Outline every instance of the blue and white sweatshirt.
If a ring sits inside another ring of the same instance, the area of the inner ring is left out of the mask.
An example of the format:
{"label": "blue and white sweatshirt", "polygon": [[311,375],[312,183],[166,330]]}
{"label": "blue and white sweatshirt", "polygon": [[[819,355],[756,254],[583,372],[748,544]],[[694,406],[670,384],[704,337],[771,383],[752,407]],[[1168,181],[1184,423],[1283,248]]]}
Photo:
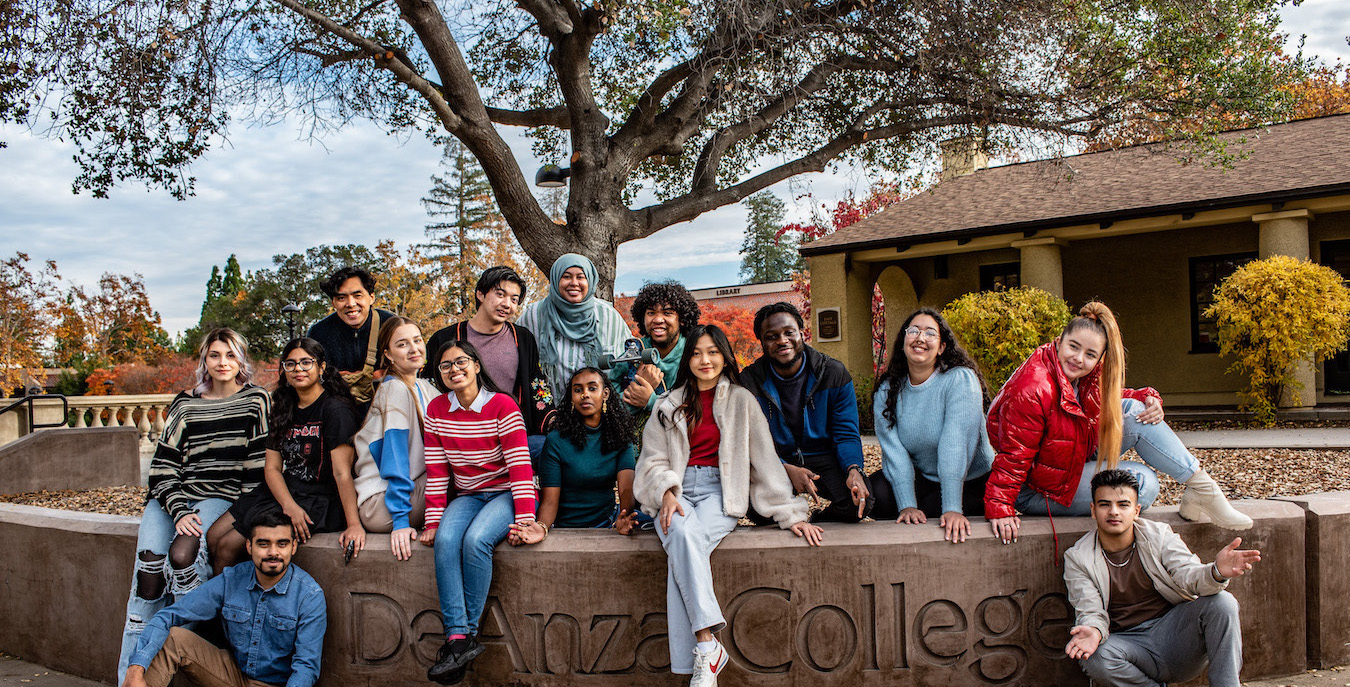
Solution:
{"label": "blue and white sweatshirt", "polygon": [[412,387],[393,377],[387,377],[378,386],[365,422],[354,441],[357,454],[354,483],[358,504],[382,492],[395,529],[410,527],[409,520],[414,481],[425,473],[424,439],[420,418],[425,416],[427,405],[440,394],[428,380],[417,378]]}
{"label": "blue and white sweatshirt", "polygon": [[892,486],[898,510],[917,507],[914,476],[916,471],[940,486],[942,512],[962,512],[963,481],[988,473],[994,457],[984,419],[981,387],[975,373],[966,367],[956,367],[947,371],[935,370],[927,380],[916,386],[906,380],[896,400],[894,425],[883,416],[890,384],[889,380],[883,381],[877,388],[873,404],[876,434],[882,449],[884,474]]}

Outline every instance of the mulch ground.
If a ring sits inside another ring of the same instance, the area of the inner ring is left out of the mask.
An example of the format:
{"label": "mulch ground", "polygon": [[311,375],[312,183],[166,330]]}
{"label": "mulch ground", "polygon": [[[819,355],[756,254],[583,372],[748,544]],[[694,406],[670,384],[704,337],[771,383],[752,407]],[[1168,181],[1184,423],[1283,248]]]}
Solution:
{"label": "mulch ground", "polygon": [[[1196,449],[1195,453],[1201,464],[1224,488],[1231,499],[1248,498],[1255,499],[1333,491],[1350,490],[1350,450],[1228,449]],[[59,490],[0,495],[1,502],[119,515],[140,515],[145,501],[146,487],[123,486],[88,490]],[[1166,476],[1160,476],[1162,490],[1157,502],[1160,506],[1175,504],[1183,488]],[[864,447],[867,471],[871,472],[881,467],[880,447]]]}

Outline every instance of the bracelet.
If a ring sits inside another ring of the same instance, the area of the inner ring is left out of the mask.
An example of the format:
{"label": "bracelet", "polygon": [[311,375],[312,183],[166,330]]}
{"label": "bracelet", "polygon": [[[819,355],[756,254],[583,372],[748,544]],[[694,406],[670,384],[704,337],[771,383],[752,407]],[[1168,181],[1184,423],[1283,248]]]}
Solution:
{"label": "bracelet", "polygon": [[1229,578],[1223,576],[1218,570],[1217,563],[1214,563],[1212,570],[1212,576],[1215,581],[1221,584],[1229,582]]}

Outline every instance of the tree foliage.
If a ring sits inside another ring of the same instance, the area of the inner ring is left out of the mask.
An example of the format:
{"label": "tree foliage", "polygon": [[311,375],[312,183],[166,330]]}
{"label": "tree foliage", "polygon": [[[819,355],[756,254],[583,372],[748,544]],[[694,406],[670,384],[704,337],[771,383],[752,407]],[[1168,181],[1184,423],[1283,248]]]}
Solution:
{"label": "tree foliage", "polygon": [[1215,299],[1205,315],[1216,319],[1221,355],[1234,357],[1228,372],[1245,375],[1249,386],[1239,394],[1243,408],[1252,411],[1259,422],[1272,425],[1282,393],[1289,389],[1296,400],[1302,387],[1294,375],[1298,366],[1309,359],[1318,364],[1346,347],[1350,326],[1350,292],[1341,276],[1332,268],[1287,256],[1272,257],[1250,262],[1239,268],[1215,289]]}
{"label": "tree foliage", "polygon": [[740,252],[741,257],[740,278],[747,283],[764,283],[790,279],[793,270],[800,270],[802,264],[797,252],[800,235],[795,232],[782,230],[786,209],[785,203],[771,192],[765,191],[753,195],[744,202],[750,211]]}
{"label": "tree foliage", "polygon": [[746,308],[728,305],[702,304],[700,308],[700,322],[707,324],[715,324],[722,328],[727,335],[738,364],[743,368],[756,360],[761,355],[761,345],[754,331],[754,312]]}
{"label": "tree foliage", "polygon": [[1071,318],[1069,307],[1063,299],[1034,287],[1024,286],[1013,289],[968,293],[948,304],[943,312],[958,340],[972,354],[991,389],[1000,389],[1014,371],[1042,344],[1057,337]]}
{"label": "tree foliage", "polygon": [[[785,179],[845,162],[898,171],[932,155],[936,141],[964,132],[979,132],[995,152],[1028,146],[1050,149],[1141,117],[1165,123],[1236,111],[1269,122],[1288,110],[1288,94],[1279,87],[1296,80],[1303,63],[1278,59],[1277,0],[1214,0],[1201,6],[1179,0],[709,0],[662,2],[651,0],[485,0],[338,2],[223,0],[13,0],[0,6],[0,119],[24,122],[76,143],[77,189],[103,195],[126,180],[140,180],[182,196],[193,191],[187,165],[221,143],[231,118],[265,122],[296,115],[315,136],[362,117],[386,129],[457,138],[482,165],[506,221],[536,264],[546,265],[568,250],[589,255],[601,273],[600,295],[610,294],[617,246],[748,197]],[[497,125],[526,126],[538,154],[571,164],[566,225],[558,227],[540,205]],[[656,191],[656,201],[643,205],[635,200],[645,187]],[[1203,142],[1214,127],[1181,132]]]}
{"label": "tree foliage", "polygon": [[60,303],[58,284],[61,279],[55,261],[48,261],[37,266],[30,266],[31,258],[27,253],[16,252],[14,256],[0,261],[0,303],[5,304],[0,310],[0,398],[7,397],[12,390],[21,389],[32,379],[40,379],[44,360],[48,354],[46,346],[55,331],[56,321],[55,314]]}
{"label": "tree foliage", "polygon": [[[194,355],[202,337],[213,328],[230,327],[239,332],[249,343],[251,356],[261,359],[277,358],[288,336],[288,317],[281,311],[287,304],[296,304],[302,310],[294,316],[297,335],[304,333],[309,326],[331,312],[331,305],[320,289],[319,283],[339,268],[346,266],[362,267],[378,275],[382,264],[379,257],[365,246],[350,244],[334,246],[316,246],[301,253],[272,256],[273,267],[243,274],[241,287],[237,292],[212,291],[212,285],[219,272],[215,267],[207,284],[207,295],[198,325],[186,331],[181,338],[179,353]],[[376,305],[383,307],[383,296],[377,283]]]}
{"label": "tree foliage", "polygon": [[134,362],[156,362],[169,353],[171,342],[161,323],[161,316],[151,306],[142,275],[103,273],[95,290],[80,286],[72,286],[57,309],[59,321],[55,334],[55,357],[58,364],[67,366],[112,365]]}

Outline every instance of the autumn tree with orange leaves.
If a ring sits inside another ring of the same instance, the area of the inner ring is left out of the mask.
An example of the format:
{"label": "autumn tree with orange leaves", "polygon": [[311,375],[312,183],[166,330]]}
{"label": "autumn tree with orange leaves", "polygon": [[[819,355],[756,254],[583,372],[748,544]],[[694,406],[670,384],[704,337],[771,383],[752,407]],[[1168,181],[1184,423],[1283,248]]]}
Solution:
{"label": "autumn tree with orange leaves", "polygon": [[96,290],[78,286],[72,287],[56,311],[59,322],[56,328],[54,356],[58,364],[69,366],[97,365],[102,366],[135,362],[156,363],[169,352],[171,342],[161,323],[161,317],[151,306],[142,275],[127,275],[103,273]]}
{"label": "autumn tree with orange leaves", "polygon": [[56,324],[55,314],[59,299],[58,283],[61,279],[54,261],[48,261],[35,268],[30,268],[31,256],[17,251],[14,256],[0,262],[0,303],[5,304],[0,310],[0,398],[7,397],[13,389],[21,389],[41,371],[46,354],[45,345],[54,333]]}

